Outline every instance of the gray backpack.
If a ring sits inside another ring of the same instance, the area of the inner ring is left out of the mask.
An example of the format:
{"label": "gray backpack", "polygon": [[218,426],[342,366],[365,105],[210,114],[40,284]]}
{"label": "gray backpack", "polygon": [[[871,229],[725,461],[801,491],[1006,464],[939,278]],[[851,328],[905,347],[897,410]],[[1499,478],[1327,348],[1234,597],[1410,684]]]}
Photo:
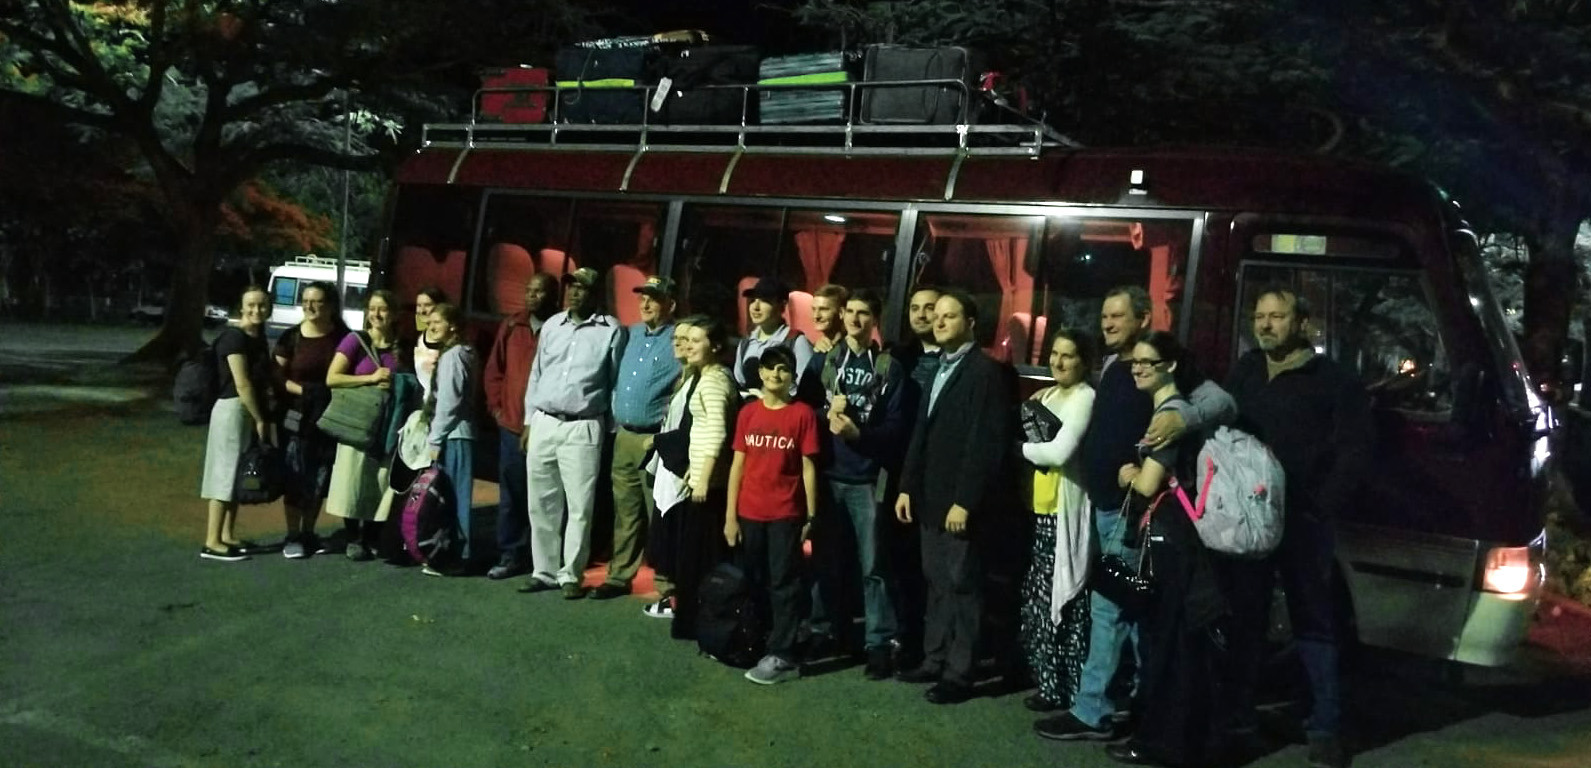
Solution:
{"label": "gray backpack", "polygon": [[1173,477],[1172,488],[1195,526],[1204,545],[1214,551],[1236,556],[1261,557],[1273,551],[1281,541],[1284,525],[1285,476],[1282,467],[1272,451],[1256,437],[1233,427],[1219,427],[1198,453],[1195,477],[1199,495],[1196,506]]}

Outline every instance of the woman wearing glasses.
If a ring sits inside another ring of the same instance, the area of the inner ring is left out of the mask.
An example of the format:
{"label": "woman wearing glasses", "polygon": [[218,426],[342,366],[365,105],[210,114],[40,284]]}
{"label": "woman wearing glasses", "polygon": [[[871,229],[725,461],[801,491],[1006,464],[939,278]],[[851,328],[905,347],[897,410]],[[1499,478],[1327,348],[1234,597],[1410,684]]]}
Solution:
{"label": "woman wearing glasses", "polygon": [[316,429],[314,424],[329,403],[330,395],[326,385],[327,375],[340,343],[348,333],[335,285],[317,281],[304,288],[300,297],[304,319],[296,326],[288,329],[278,340],[273,351],[281,384],[289,396],[288,410],[282,426],[288,437],[285,453],[288,475],[283,502],[287,532],[282,551],[287,559],[302,559],[322,551],[322,542],[315,533],[316,519],[327,496],[337,447],[336,442]]}
{"label": "woman wearing glasses", "polygon": [[[1226,605],[1215,582],[1210,560],[1186,511],[1177,500],[1166,493],[1175,479],[1191,487],[1192,467],[1203,436],[1191,432],[1176,443],[1141,448],[1139,461],[1121,466],[1117,481],[1130,500],[1124,511],[1140,545],[1147,548],[1147,562],[1157,589],[1139,624],[1144,659],[1134,708],[1139,722],[1130,740],[1106,748],[1109,756],[1123,763],[1176,766],[1203,763],[1210,726],[1208,719],[1214,704],[1210,697]],[[1152,330],[1134,345],[1129,363],[1136,388],[1151,396],[1156,412],[1173,407],[1204,380],[1177,339],[1170,333]]]}

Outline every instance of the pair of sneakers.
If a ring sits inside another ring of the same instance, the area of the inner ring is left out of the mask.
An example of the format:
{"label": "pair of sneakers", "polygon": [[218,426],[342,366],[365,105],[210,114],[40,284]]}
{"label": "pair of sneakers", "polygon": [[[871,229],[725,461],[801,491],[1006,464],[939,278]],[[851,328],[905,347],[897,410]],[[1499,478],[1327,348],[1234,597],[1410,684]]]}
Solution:
{"label": "pair of sneakers", "polygon": [[747,671],[744,675],[745,679],[751,682],[763,685],[772,685],[800,678],[800,666],[775,654],[768,654],[761,659],[757,665]]}
{"label": "pair of sneakers", "polygon": [[295,536],[290,536],[284,543],[282,550],[285,559],[304,559],[317,554],[328,554],[331,550],[325,540],[313,533],[306,533]]}

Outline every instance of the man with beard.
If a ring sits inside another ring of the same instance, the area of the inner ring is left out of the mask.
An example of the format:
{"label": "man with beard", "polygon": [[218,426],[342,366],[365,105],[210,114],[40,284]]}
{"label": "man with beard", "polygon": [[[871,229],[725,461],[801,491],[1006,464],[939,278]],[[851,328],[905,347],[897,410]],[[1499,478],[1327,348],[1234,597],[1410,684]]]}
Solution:
{"label": "man with beard", "polygon": [[1231,750],[1253,740],[1255,725],[1253,697],[1273,588],[1279,571],[1286,595],[1291,627],[1309,682],[1312,705],[1305,727],[1309,745],[1308,761],[1313,768],[1338,768],[1349,763],[1341,741],[1337,627],[1335,608],[1333,523],[1353,502],[1372,455],[1373,427],[1369,401],[1362,383],[1332,359],[1316,352],[1309,340],[1310,307],[1290,286],[1273,286],[1260,289],[1252,319],[1257,348],[1240,357],[1226,382],[1240,408],[1239,427],[1263,440],[1274,452],[1286,475],[1285,526],[1281,543],[1272,555],[1259,561],[1227,557],[1218,559],[1233,611],[1231,650],[1223,739]]}

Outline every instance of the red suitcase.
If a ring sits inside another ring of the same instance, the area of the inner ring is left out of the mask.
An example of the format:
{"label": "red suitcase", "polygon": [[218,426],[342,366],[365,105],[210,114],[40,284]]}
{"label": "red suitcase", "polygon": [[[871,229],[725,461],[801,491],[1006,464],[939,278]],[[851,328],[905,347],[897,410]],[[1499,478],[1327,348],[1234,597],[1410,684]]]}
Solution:
{"label": "red suitcase", "polygon": [[499,90],[549,85],[549,69],[522,65],[517,67],[482,70],[482,90],[479,96],[479,121],[516,124],[532,124],[545,122],[549,91],[539,90]]}

